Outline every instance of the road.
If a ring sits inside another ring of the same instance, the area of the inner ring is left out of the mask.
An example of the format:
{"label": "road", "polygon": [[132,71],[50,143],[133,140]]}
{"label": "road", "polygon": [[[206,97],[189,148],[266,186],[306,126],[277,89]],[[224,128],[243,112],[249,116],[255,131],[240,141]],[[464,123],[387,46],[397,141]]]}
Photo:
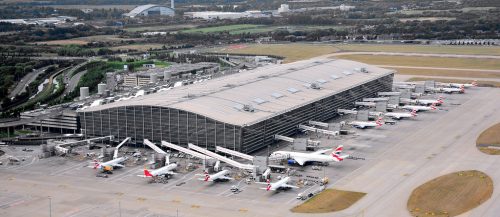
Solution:
{"label": "road", "polygon": [[16,95],[25,91],[27,85],[34,81],[38,76],[39,75],[44,72],[49,66],[45,67],[43,67],[25,75],[12,91],[9,94],[9,98],[15,97]]}
{"label": "road", "polygon": [[82,70],[84,71],[79,72],[72,77],[71,77],[67,83],[66,87],[62,96],[63,96],[74,90],[76,86],[77,86],[79,82],[81,77],[88,71],[86,70]]}

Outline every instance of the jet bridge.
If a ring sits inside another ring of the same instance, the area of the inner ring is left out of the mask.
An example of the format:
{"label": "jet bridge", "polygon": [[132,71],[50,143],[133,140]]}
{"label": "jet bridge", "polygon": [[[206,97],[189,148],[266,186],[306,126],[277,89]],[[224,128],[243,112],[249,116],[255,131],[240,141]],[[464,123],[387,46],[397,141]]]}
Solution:
{"label": "jet bridge", "polygon": [[299,129],[301,129],[313,132],[320,133],[327,135],[331,135],[335,136],[339,135],[339,131],[332,131],[328,130],[320,129],[317,128],[304,125],[298,125]]}
{"label": "jet bridge", "polygon": [[163,154],[167,154],[167,153],[153,143],[148,140],[149,139],[144,139],[144,144],[148,146],[152,149],[158,153]]}
{"label": "jet bridge", "polygon": [[379,91],[378,96],[400,96],[401,94],[401,92],[380,92]]}
{"label": "jet bridge", "polygon": [[254,159],[254,157],[243,153],[228,149],[218,146],[216,146],[216,151],[228,154],[234,156],[235,156],[248,160],[253,161]]}
{"label": "jet bridge", "polygon": [[[276,134],[275,136],[274,134],[274,138],[278,140],[286,141],[292,143],[293,143],[297,140],[296,139],[289,137]],[[306,142],[307,145],[310,146],[319,146],[320,142],[321,141],[307,139]]]}
{"label": "jet bridge", "polygon": [[131,137],[128,137],[122,141],[118,146],[117,145],[114,152],[113,159],[119,158],[118,157],[118,152],[122,145],[123,146],[126,142],[130,141]]}
{"label": "jet bridge", "polygon": [[231,159],[225,157],[218,154],[205,149],[190,143],[188,143],[188,147],[203,154],[224,162],[230,165],[238,168],[243,169],[254,171],[256,169],[254,165],[248,164],[243,164],[235,161]]}
{"label": "jet bridge", "polygon": [[366,102],[374,102],[383,101],[387,101],[390,99],[386,97],[379,97],[377,98],[363,98],[363,101]]}
{"label": "jet bridge", "polygon": [[327,123],[315,121],[309,121],[308,123],[311,125],[318,126],[326,128],[330,127],[329,126],[329,124]]}
{"label": "jet bridge", "polygon": [[57,145],[61,147],[65,146],[69,146],[71,147],[79,145],[79,143],[83,143],[85,142],[89,143],[93,141],[100,140],[104,140],[106,139],[113,140],[114,136],[112,135],[108,135],[110,136],[99,137],[88,139],[71,142],[68,142]]}
{"label": "jet bridge", "polygon": [[[347,114],[352,114],[356,115],[358,112],[359,111],[344,109],[338,109],[337,111],[338,113]],[[371,116],[379,116],[383,113],[381,112],[375,112],[372,111],[368,112],[368,115]]]}
{"label": "jet bridge", "polygon": [[171,143],[165,141],[161,141],[161,145],[165,147],[169,148],[188,154],[192,156],[200,159],[207,160],[213,159],[212,157],[202,154],[199,153]]}

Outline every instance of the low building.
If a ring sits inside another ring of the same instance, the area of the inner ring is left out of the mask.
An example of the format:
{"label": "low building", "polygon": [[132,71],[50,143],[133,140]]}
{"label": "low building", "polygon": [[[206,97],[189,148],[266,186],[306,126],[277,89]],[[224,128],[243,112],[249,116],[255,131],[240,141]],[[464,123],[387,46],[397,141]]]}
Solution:
{"label": "low building", "polygon": [[[80,125],[79,119],[77,113],[71,110],[64,110],[61,114],[54,117],[43,119],[38,122],[27,123],[26,125],[34,127],[38,129],[52,132],[75,133],[79,131]],[[29,111],[21,113],[21,119],[30,119],[35,118],[50,111],[42,109],[37,110]]]}
{"label": "low building", "polygon": [[219,19],[230,19],[249,18],[271,17],[270,16],[271,14],[260,11],[256,11],[234,12],[230,12],[208,11],[203,11],[201,12],[188,12],[184,13],[184,16],[192,18],[196,18],[208,20]]}
{"label": "low building", "polygon": [[[142,86],[159,81],[173,81],[188,78],[190,78],[194,75],[198,75],[211,74],[215,73],[219,71],[219,64],[215,63],[207,62],[200,62],[202,63],[188,64],[178,64],[172,65],[167,68],[154,68],[144,71],[128,74],[124,76],[124,81],[123,85],[133,87],[138,86]],[[169,76],[166,79],[165,75]]]}

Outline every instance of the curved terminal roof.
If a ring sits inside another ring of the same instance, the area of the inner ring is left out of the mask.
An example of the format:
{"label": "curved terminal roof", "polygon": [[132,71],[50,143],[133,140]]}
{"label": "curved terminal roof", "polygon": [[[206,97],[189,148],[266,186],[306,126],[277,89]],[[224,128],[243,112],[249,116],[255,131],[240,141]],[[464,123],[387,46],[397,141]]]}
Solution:
{"label": "curved terminal roof", "polygon": [[166,7],[164,6],[156,5],[152,4],[148,4],[146,5],[142,5],[135,8],[125,15],[133,17],[136,16],[146,10],[156,7]]}
{"label": "curved terminal roof", "polygon": [[[153,106],[174,108],[191,112],[223,122],[240,126],[249,125],[274,116],[287,112],[293,109],[330,96],[345,90],[393,73],[393,71],[353,61],[332,59],[312,59],[281,65],[271,65],[240,73],[221,77],[204,82],[174,88],[169,90],[138,97],[129,100],[119,101],[104,105],[87,108],[79,112],[88,112],[111,108],[126,106]],[[253,112],[246,111],[242,108],[246,105],[250,105],[254,108]],[[319,85],[319,89],[311,87],[312,83]],[[361,68],[365,68],[368,72],[362,72]]]}

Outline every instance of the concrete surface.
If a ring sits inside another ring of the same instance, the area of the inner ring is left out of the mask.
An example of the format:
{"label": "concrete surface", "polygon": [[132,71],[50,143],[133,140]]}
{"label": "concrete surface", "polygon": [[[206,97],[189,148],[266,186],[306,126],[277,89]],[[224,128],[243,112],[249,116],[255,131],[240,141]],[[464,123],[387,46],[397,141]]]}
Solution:
{"label": "concrete surface", "polygon": [[[304,168],[296,167],[305,176],[328,176],[331,182],[328,187],[365,192],[366,196],[349,208],[339,212],[314,215],[318,216],[378,216],[382,217],[393,216],[403,217],[410,215],[406,208],[407,199],[413,189],[431,179],[454,171],[476,169],[485,172],[493,179],[495,185],[492,198],[463,216],[479,216],[496,217],[500,211],[498,204],[500,196],[500,157],[483,154],[476,149],[475,140],[483,130],[500,121],[500,88],[471,88],[466,90],[466,94],[446,95],[445,104],[437,111],[420,113],[416,119],[399,121],[393,126],[386,125],[377,129],[360,130],[354,129],[358,134],[334,138],[320,137],[323,146],[328,147],[344,144],[345,152],[367,160],[346,160],[340,163],[331,164],[322,171],[313,171],[310,166]],[[115,171],[108,179],[95,177],[96,172],[87,166],[91,160],[69,160],[62,157],[38,159],[36,152],[23,152],[21,147],[1,147],[6,153],[0,160],[4,162],[0,169],[0,216],[49,216],[49,195],[52,206],[52,216],[250,216],[311,216],[291,213],[289,209],[302,202],[294,198],[298,193],[315,189],[318,185],[308,186],[300,189],[276,193],[258,189],[263,186],[236,181],[224,183],[205,183],[196,179],[195,173],[201,173],[201,168],[195,171],[176,175],[167,184],[149,183],[144,179],[136,176],[142,173],[143,166],[134,166]],[[8,155],[27,159],[19,165],[4,165]],[[237,195],[228,190],[233,185],[239,185],[243,191]],[[280,147],[271,147],[271,149],[290,149],[281,143]],[[180,159],[181,165],[186,165],[188,160]],[[291,176],[294,183],[300,177]],[[273,174],[274,179],[281,174]]]}

